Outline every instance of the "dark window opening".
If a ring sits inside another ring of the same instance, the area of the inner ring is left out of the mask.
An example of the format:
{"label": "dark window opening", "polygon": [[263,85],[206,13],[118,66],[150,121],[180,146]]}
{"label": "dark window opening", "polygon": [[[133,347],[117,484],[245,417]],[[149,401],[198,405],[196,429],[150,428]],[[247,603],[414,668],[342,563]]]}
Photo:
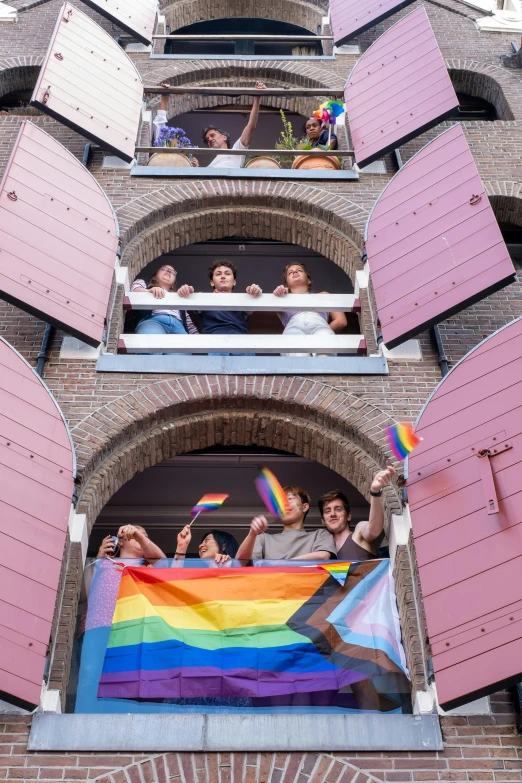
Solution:
{"label": "dark window opening", "polygon": [[459,108],[447,118],[453,120],[474,121],[478,120],[489,121],[493,121],[498,119],[497,111],[494,105],[482,98],[463,93],[457,92],[457,97],[459,101]]}
{"label": "dark window opening", "polygon": [[26,89],[14,91],[6,94],[0,97],[0,113],[16,114],[23,115],[39,115],[42,113],[37,109],[29,105],[29,104],[33,91],[32,87],[31,89]]}
{"label": "dark window opening", "polygon": [[[321,42],[295,41],[276,42],[272,41],[235,40],[213,41],[180,41],[166,40],[165,54],[187,55],[262,56],[315,56],[323,54]],[[266,35],[314,35],[308,29],[293,24],[258,18],[229,18],[199,22],[171,31],[174,35],[251,35],[255,34]]]}
{"label": "dark window opening", "polygon": [[498,222],[509,253],[514,265],[517,270],[522,270],[522,227],[513,223],[508,223]]}

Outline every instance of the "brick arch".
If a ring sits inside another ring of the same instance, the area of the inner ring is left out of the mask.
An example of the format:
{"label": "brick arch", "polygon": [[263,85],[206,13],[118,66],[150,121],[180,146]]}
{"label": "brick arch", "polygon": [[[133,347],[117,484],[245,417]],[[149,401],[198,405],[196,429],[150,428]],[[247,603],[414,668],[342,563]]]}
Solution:
{"label": "brick arch", "polygon": [[[197,183],[186,184],[182,192],[173,185],[131,201],[117,211],[123,251],[122,264],[127,266],[131,281],[150,262],[165,252],[196,242],[232,236],[288,242],[312,249],[330,259],[344,270],[354,283],[356,270],[361,268],[362,232],[368,213],[350,200],[339,196],[333,208],[320,207],[321,190],[292,183],[250,183],[239,181],[234,184],[234,190],[225,195],[216,182],[206,182],[203,190]],[[110,321],[108,349],[113,351],[123,326],[122,291],[120,287],[115,299]],[[376,349],[367,289],[360,291],[361,307],[361,323],[370,353]]]}
{"label": "brick arch", "polygon": [[4,60],[0,60],[0,98],[11,92],[22,90],[31,89],[35,86],[39,70],[43,61],[43,57],[37,56],[28,56],[24,57],[15,57]]}
{"label": "brick arch", "polygon": [[[201,61],[194,62],[186,61],[158,68],[147,73],[147,82],[155,84],[165,82],[175,86],[196,86],[204,87],[219,86],[250,87],[260,78],[270,87],[286,87],[293,85],[306,88],[324,88],[326,98],[329,89],[342,89],[345,81],[333,70],[315,66],[308,62],[297,62],[292,64],[292,70],[288,71],[288,61],[270,61],[270,67],[264,67],[260,73],[258,61],[229,61],[225,64],[210,60],[201,68]],[[199,108],[204,108],[239,103],[243,105],[252,103],[252,98],[225,98],[218,96],[178,96],[170,96],[167,111],[169,118]],[[263,105],[294,111],[307,116],[313,112],[321,100],[320,95],[309,98],[291,98],[262,96]],[[149,100],[149,107],[155,107],[160,102],[157,96]]]}
{"label": "brick arch", "polygon": [[[522,184],[518,183],[515,190],[508,193],[489,193],[489,199],[498,222],[514,224],[518,226],[522,226]],[[516,196],[511,194],[516,192]]]}
{"label": "brick arch", "polygon": [[[76,447],[81,483],[79,494],[78,511],[87,514],[90,528],[103,507],[120,487],[140,472],[175,455],[218,445],[244,446],[259,445],[282,450],[312,459],[332,469],[352,483],[367,498],[370,476],[392,458],[383,429],[393,421],[387,413],[354,395],[321,382],[298,377],[280,377],[252,379],[222,376],[192,376],[183,378],[156,381],[103,406],[76,425],[71,432]],[[398,495],[390,490],[387,500],[390,507],[399,508]]]}
{"label": "brick arch", "polygon": [[175,3],[170,0],[161,0],[160,5],[162,14],[166,17],[166,22],[174,32],[180,28],[198,22],[224,18],[237,17],[260,18],[296,24],[309,30],[315,34],[322,21],[328,2],[303,2],[303,0],[280,0],[276,4],[270,0],[241,0],[232,4],[226,0],[215,0],[210,4],[204,0],[179,0]]}
{"label": "brick arch", "polygon": [[[280,753],[174,753],[152,754],[145,759],[112,769],[105,769],[101,775],[89,776],[88,780],[103,783],[117,783],[129,780],[187,781],[197,781],[201,783],[215,783],[232,780],[236,783],[249,783],[253,781],[260,783],[275,783],[282,780],[292,783],[297,780],[309,783],[381,783],[386,776],[383,769],[378,777],[367,770],[367,764],[361,768],[353,763],[356,759],[337,758],[330,754],[316,753]],[[395,778],[386,779],[409,780],[409,773],[403,774],[398,772]]]}
{"label": "brick arch", "polygon": [[447,59],[446,63],[452,82],[456,92],[463,92],[473,96],[483,98],[495,106],[499,120],[510,121],[522,118],[522,112],[517,108],[519,104],[520,86],[519,79],[505,69],[500,67],[472,60]]}

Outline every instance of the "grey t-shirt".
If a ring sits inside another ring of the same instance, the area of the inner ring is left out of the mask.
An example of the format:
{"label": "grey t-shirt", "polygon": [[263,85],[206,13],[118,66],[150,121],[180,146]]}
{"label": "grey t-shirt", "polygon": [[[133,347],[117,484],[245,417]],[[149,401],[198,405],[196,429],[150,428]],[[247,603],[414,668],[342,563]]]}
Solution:
{"label": "grey t-shirt", "polygon": [[336,555],[336,549],[333,537],[326,529],[323,528],[308,532],[303,530],[290,530],[275,534],[265,533],[258,535],[254,546],[253,559],[281,560],[286,559],[292,559],[302,555],[309,554],[320,550],[330,552],[334,559]]}

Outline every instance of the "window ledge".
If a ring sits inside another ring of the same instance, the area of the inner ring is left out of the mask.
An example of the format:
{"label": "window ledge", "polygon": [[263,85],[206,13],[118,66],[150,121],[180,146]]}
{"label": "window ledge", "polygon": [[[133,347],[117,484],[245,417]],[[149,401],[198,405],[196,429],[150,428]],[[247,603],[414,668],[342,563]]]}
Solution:
{"label": "window ledge", "polygon": [[212,714],[189,713],[181,715],[133,714],[117,715],[112,714],[56,715],[39,713],[33,719],[28,746],[29,751],[122,751],[136,752],[193,751],[201,752],[232,751],[434,751],[443,749],[438,715],[432,714],[414,716],[373,714],[355,715],[336,715]]}
{"label": "window ledge", "polygon": [[351,169],[347,170],[313,169],[302,170],[286,169],[262,169],[203,167],[192,168],[186,167],[168,167],[135,165],[131,170],[131,176],[138,177],[184,178],[194,180],[221,178],[236,179],[267,179],[284,180],[359,181],[359,175]]}
{"label": "window ledge", "polygon": [[283,375],[386,375],[389,373],[386,358],[382,356],[352,356],[340,357],[316,356],[291,357],[273,356],[230,356],[226,357],[199,355],[128,355],[107,353],[100,356],[96,365],[97,372],[122,372],[129,373],[180,374]]}
{"label": "window ledge", "polygon": [[198,60],[244,61],[295,61],[313,61],[336,60],[335,55],[297,56],[288,55],[284,56],[266,55],[262,56],[258,55],[229,55],[225,56],[221,55],[197,55],[181,54],[177,55],[173,54],[151,54],[150,59],[155,59],[164,60],[173,59],[189,61]]}

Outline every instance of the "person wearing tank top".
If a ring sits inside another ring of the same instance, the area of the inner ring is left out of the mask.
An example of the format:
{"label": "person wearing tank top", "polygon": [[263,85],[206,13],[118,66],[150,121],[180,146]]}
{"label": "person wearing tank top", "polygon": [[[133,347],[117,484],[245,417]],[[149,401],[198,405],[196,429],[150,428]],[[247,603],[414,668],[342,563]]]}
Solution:
{"label": "person wearing tank top", "polygon": [[[339,332],[346,327],[347,323],[345,314],[341,312],[319,312],[287,311],[278,314],[284,326],[283,334],[292,335],[313,335],[322,332]],[[304,264],[300,263],[293,263],[286,266],[283,273],[283,284],[278,286],[273,292],[275,296],[284,297],[293,294],[307,294],[311,292],[312,279]],[[292,353],[281,355],[292,356],[307,356],[311,354]],[[328,293],[324,291],[320,293]]]}
{"label": "person wearing tank top", "polygon": [[370,486],[370,511],[368,520],[359,522],[352,534],[349,527],[351,517],[349,501],[344,493],[339,490],[334,490],[325,494],[319,499],[318,504],[323,524],[332,535],[334,539],[339,560],[363,561],[379,558],[378,549],[384,535],[384,512],[382,502],[382,493],[385,486],[389,485],[396,472],[393,467],[389,466],[384,470],[380,470],[375,476]]}

